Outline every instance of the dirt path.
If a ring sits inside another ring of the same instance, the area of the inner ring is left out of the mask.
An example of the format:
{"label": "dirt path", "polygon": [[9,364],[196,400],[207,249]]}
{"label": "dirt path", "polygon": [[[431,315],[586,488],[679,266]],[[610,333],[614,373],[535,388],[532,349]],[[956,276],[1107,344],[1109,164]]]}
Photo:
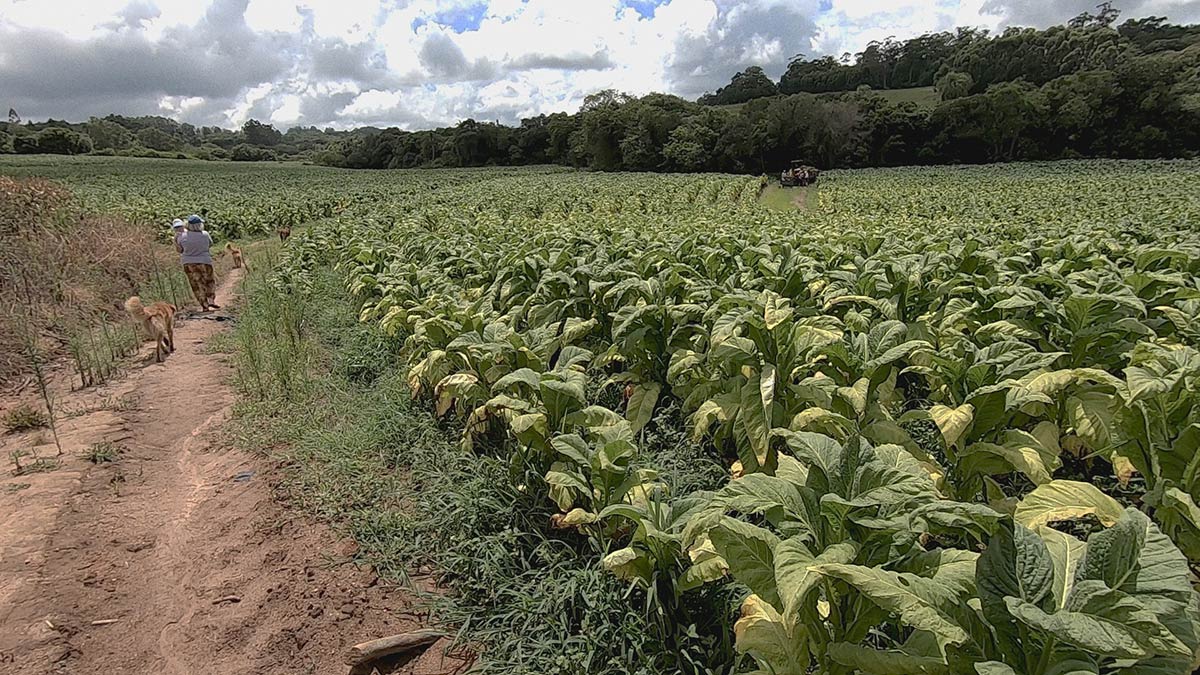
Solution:
{"label": "dirt path", "polygon": [[[225,356],[207,353],[206,343],[229,324],[193,317],[176,324],[177,351],[163,363],[135,367],[124,380],[95,390],[61,394],[60,408],[78,413],[60,423],[65,452],[59,467],[48,472],[0,478],[0,671],[7,675],[86,674],[346,673],[341,654],[349,645],[420,625],[404,593],[379,581],[371,572],[345,563],[353,553],[353,544],[338,541],[326,528],[287,511],[272,495],[272,468],[262,459],[225,446],[216,432],[229,416],[234,397],[227,384],[231,372]],[[55,455],[46,432],[0,436],[0,449],[6,459],[13,449],[33,446],[40,456]],[[459,663],[442,660],[436,646],[416,663],[388,668],[383,672],[452,672]],[[116,462],[94,465],[81,455],[98,442],[122,448]],[[228,277],[217,294],[220,305],[230,304],[236,277]]]}
{"label": "dirt path", "polygon": [[798,210],[804,211],[808,210],[808,201],[810,188],[806,187],[799,187],[797,193],[792,200],[792,205]]}

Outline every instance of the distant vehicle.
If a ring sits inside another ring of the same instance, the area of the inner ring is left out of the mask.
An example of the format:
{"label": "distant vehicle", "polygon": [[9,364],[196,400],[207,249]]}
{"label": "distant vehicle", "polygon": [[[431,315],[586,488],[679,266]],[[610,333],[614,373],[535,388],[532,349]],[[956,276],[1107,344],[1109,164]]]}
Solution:
{"label": "distant vehicle", "polygon": [[817,168],[804,164],[798,160],[792,160],[790,168],[783,171],[780,176],[780,183],[781,187],[807,186],[816,184],[820,172]]}

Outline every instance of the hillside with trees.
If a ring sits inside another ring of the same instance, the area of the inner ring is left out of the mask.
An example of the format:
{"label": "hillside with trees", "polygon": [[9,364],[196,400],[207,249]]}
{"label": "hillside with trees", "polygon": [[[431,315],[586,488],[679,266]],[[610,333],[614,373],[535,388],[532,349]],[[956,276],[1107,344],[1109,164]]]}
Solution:
{"label": "hillside with trees", "polygon": [[[971,28],[869,44],[860,54],[793,60],[777,83],[756,65],[734,75],[729,84],[693,102],[664,93],[635,97],[611,90],[589,95],[578,112],[536,116],[513,126],[467,120],[453,127],[416,131],[365,128],[352,131],[296,127],[283,131],[251,119],[239,130],[195,126],[165,118],[109,116],[74,124],[53,120],[37,124],[11,122],[0,134],[0,152],[133,155],[243,161],[298,159],[347,168],[401,168],[539,164],[550,163],[602,170],[770,172],[794,158],[826,168],[1013,161],[1089,157],[1129,158],[1190,157],[1200,154],[1200,25],[1176,26],[1160,16],[1117,22],[1119,13],[1107,3],[1064,24],[1042,30],[1014,27],[995,35]],[[888,93],[934,87],[937,100],[923,106]]]}
{"label": "hillside with trees", "polygon": [[[634,98],[610,90],[589,96],[579,112],[526,119],[516,128],[467,121],[453,128],[412,132],[393,130],[339,141],[318,157],[327,164],[350,167],[476,166],[487,164],[558,163],[601,170],[769,172],[796,157],[823,167],[884,166],[1097,157],[1134,158],[1195,156],[1200,150],[1200,26],[1178,26],[1156,16],[1116,24],[1118,12],[1106,4],[1063,25],[1046,29],[1012,28],[998,35],[968,28],[873,44],[854,57],[793,60],[779,82],[772,81],[760,66],[752,66],[733,76],[729,84],[694,103],[660,93]],[[894,101],[882,92],[933,86],[939,101],[930,107]]]}

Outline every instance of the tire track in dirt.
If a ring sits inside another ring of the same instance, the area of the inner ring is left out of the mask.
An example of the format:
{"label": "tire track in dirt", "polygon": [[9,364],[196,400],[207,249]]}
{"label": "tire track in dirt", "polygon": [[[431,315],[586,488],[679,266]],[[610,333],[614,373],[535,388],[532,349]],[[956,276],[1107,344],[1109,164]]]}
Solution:
{"label": "tire track in dirt", "polygon": [[[273,468],[265,460],[222,445],[217,431],[228,418],[235,398],[227,384],[232,372],[224,356],[207,352],[208,341],[228,328],[226,323],[194,317],[177,322],[175,352],[163,363],[136,368],[125,380],[100,391],[64,393],[63,398],[83,406],[100,396],[135,396],[137,403],[117,411],[101,410],[80,415],[62,426],[67,447],[64,466],[50,473],[0,480],[0,542],[0,649],[0,671],[10,675],[72,674],[346,673],[341,656],[350,644],[421,626],[405,593],[380,581],[371,571],[344,564],[354,553],[353,543],[337,540],[328,529],[287,511],[272,495]],[[441,656],[445,642],[396,672],[450,673],[462,663]],[[89,444],[118,438],[125,450],[115,464],[93,466],[78,456]],[[237,277],[230,276],[218,291],[218,304],[229,305]],[[30,439],[4,437],[2,450]]]}

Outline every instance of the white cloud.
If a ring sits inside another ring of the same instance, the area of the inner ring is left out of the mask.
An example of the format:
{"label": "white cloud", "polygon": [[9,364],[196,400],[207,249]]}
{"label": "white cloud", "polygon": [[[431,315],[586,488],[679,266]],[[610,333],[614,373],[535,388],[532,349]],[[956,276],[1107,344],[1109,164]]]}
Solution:
{"label": "white cloud", "polygon": [[350,104],[340,110],[340,114],[356,117],[362,117],[371,118],[383,112],[393,109],[401,103],[403,96],[398,92],[392,92],[376,90],[370,90],[357,95]]}
{"label": "white cloud", "polygon": [[[413,128],[431,124],[453,124],[465,118],[514,122],[523,116],[577,109],[586,94],[609,87],[637,94],[661,91],[692,97],[726,83],[734,73],[750,65],[763,65],[772,76],[780,75],[791,55],[857,52],[873,39],[902,38],[961,25],[994,27],[1029,16],[1036,21],[1061,21],[1059,14],[1086,0],[1052,3],[1035,0],[695,0],[656,0],[652,13],[619,0],[15,0],[0,0],[0,90],[26,118],[53,117],[76,119],[97,113],[167,114],[198,124],[239,124],[251,116],[281,125],[298,124],[346,127],[365,123]],[[1184,0],[1130,0],[1141,9],[1172,15]]]}

